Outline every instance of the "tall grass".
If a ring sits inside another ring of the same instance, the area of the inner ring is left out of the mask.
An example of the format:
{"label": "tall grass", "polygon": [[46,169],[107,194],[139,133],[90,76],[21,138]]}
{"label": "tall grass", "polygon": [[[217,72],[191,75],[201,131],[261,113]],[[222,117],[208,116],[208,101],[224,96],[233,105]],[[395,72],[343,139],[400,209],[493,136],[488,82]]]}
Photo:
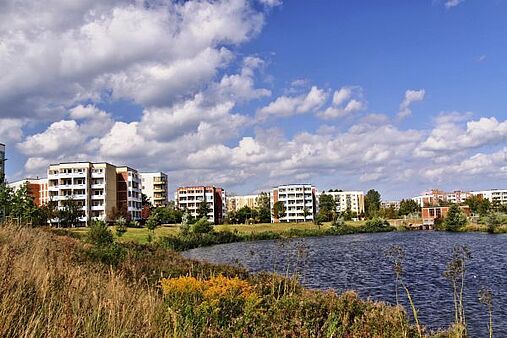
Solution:
{"label": "tall grass", "polygon": [[201,263],[185,259],[174,252],[155,245],[122,245],[122,260],[113,266],[90,254],[93,245],[68,237],[41,230],[12,226],[2,226],[0,232],[0,337],[351,337],[418,337],[417,328],[410,324],[402,306],[393,307],[380,302],[362,301],[353,291],[340,294],[307,290],[300,286],[297,280],[269,274],[248,275],[243,269]]}

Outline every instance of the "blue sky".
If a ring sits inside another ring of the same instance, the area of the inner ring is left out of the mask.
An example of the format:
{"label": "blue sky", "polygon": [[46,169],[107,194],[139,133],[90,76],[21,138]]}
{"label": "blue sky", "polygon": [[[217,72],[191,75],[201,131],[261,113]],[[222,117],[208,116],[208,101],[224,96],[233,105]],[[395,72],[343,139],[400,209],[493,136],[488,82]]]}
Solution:
{"label": "blue sky", "polygon": [[78,0],[71,6],[62,0],[47,3],[7,1],[0,17],[0,75],[0,133],[0,142],[8,144],[8,180],[37,175],[44,176],[48,162],[79,160],[105,161],[130,165],[143,170],[161,170],[169,173],[171,189],[183,184],[217,184],[236,194],[262,191],[274,185],[301,181],[314,183],[319,189],[379,189],[385,199],[405,198],[437,186],[448,190],[504,188],[507,175],[507,117],[505,95],[507,91],[507,2],[498,0],[310,1],[249,0],[193,1],[175,3],[163,0],[150,7],[139,1],[108,0],[98,5],[92,0]]}

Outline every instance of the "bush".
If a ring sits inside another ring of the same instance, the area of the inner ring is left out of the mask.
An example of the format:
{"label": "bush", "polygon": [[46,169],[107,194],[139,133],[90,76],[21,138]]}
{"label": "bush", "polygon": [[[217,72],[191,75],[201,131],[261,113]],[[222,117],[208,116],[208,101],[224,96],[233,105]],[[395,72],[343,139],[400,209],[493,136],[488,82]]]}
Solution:
{"label": "bush", "polygon": [[204,217],[200,219],[195,223],[193,224],[191,228],[193,233],[198,233],[202,234],[209,233],[213,231],[213,225],[210,223],[208,221],[206,217]]}
{"label": "bush", "polygon": [[113,235],[112,233],[104,221],[96,220],[92,222],[87,234],[88,241],[93,244],[99,246],[106,246],[112,244],[114,241]]}
{"label": "bush", "polygon": [[390,223],[386,220],[382,218],[374,217],[374,218],[367,220],[365,224],[367,228],[368,227],[385,227],[390,226]]}

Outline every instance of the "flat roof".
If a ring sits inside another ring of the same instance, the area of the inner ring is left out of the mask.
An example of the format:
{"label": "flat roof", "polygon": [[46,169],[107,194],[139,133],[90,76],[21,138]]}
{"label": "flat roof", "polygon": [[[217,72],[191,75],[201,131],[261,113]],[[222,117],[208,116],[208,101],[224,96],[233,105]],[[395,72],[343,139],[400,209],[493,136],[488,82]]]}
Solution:
{"label": "flat roof", "polygon": [[104,164],[113,166],[117,167],[119,167],[115,165],[108,162],[99,162],[81,161],[68,161],[70,162],[65,162],[53,163],[49,165],[52,166],[69,164]]}

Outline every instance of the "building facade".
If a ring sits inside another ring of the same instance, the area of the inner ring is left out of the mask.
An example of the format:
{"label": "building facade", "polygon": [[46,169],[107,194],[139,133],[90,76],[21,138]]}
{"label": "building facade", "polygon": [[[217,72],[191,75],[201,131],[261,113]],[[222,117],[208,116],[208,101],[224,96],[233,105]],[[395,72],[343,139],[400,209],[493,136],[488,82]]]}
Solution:
{"label": "building facade", "polygon": [[166,174],[162,172],[155,172],[153,173],[140,173],[141,181],[141,189],[142,193],[148,197],[149,201],[152,205],[156,207],[163,206],[167,205],[168,201],[168,178]]}
{"label": "building facade", "polygon": [[488,200],[493,204],[498,204],[507,205],[507,191],[506,189],[500,190],[502,189],[493,189],[495,190],[474,191],[470,193],[472,195],[481,197]]}
{"label": "building facade", "polygon": [[288,222],[302,222],[313,221],[316,213],[316,209],[317,205],[316,200],[317,190],[312,184],[291,184],[289,185],[284,185],[273,188],[270,197],[270,209],[272,210],[277,202],[281,202],[284,208],[283,217],[276,218],[272,211],[271,222],[273,223]]}
{"label": "building facade", "polygon": [[[450,207],[431,206],[433,207],[424,207],[421,209],[421,213],[424,225],[434,225],[436,219],[444,219],[447,215]],[[468,217],[472,214],[469,206],[460,206],[460,208],[464,214]]]}
{"label": "building facade", "polygon": [[401,201],[396,200],[392,200],[390,201],[381,201],[381,207],[385,209],[392,208],[395,210],[399,210],[400,208],[400,203]]}
{"label": "building facade", "polygon": [[117,206],[120,211],[127,211],[131,220],[141,220],[142,203],[141,186],[141,179],[137,170],[125,166],[116,168],[117,178]]}
{"label": "building facade", "polygon": [[191,186],[189,187],[179,187],[176,192],[176,204],[179,209],[188,211],[192,217],[197,217],[199,213],[198,211],[200,206],[203,201],[206,201],[209,211],[207,215],[208,221],[217,224],[222,224],[227,214],[227,199],[225,190],[219,187],[211,186]]}
{"label": "building facade", "polygon": [[322,192],[327,195],[331,195],[334,199],[336,204],[336,212],[340,213],[345,212],[348,210],[359,215],[365,212],[364,197],[364,193],[361,191],[334,191],[330,190],[329,192]]}
{"label": "building facade", "polygon": [[8,184],[9,187],[16,191],[24,185],[28,186],[27,187],[28,193],[32,198],[35,205],[39,207],[43,205],[48,203],[49,199],[48,186],[48,179],[32,178],[29,178],[17,181]]}
{"label": "building facade", "polygon": [[258,204],[258,199],[259,195],[255,194],[257,195],[253,195],[231,196],[227,196],[227,212],[236,211],[244,207],[248,207],[252,209],[257,208]]}
{"label": "building facade", "polygon": [[5,180],[5,145],[1,143],[0,144],[0,184],[4,184]]}
{"label": "building facade", "polygon": [[[83,211],[83,215],[79,220],[81,226],[88,226],[93,219],[108,221],[117,209],[117,178],[116,167],[108,163],[75,162],[50,165],[48,171],[48,184],[49,200],[57,203],[58,208],[62,209],[65,200],[71,199],[81,206]],[[58,222],[58,220],[53,220],[53,222]]]}

